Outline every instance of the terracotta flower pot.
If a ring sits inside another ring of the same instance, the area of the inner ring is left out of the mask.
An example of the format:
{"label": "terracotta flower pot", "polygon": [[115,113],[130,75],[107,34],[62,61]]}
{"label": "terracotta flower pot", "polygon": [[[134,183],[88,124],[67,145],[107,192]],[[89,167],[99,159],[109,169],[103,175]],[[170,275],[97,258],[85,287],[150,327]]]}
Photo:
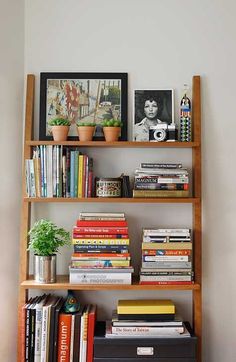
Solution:
{"label": "terracotta flower pot", "polygon": [[79,126],[78,128],[77,126],[77,130],[78,136],[80,141],[92,141],[95,130],[95,127],[93,126]]}
{"label": "terracotta flower pot", "polygon": [[69,126],[52,126],[51,129],[54,141],[66,141],[69,131]]}
{"label": "terracotta flower pot", "polygon": [[111,142],[118,141],[119,135],[120,137],[121,127],[103,127],[103,131],[104,133],[105,139],[107,142]]}

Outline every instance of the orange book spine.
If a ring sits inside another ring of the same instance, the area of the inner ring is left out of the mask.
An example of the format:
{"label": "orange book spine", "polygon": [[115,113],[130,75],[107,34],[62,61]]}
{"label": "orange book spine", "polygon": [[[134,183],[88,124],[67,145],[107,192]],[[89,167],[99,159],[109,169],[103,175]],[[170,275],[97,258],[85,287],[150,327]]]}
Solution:
{"label": "orange book spine", "polygon": [[72,317],[71,314],[66,314],[62,313],[59,315],[58,334],[58,357],[57,362],[69,362],[70,360],[70,349],[71,329],[71,321]]}

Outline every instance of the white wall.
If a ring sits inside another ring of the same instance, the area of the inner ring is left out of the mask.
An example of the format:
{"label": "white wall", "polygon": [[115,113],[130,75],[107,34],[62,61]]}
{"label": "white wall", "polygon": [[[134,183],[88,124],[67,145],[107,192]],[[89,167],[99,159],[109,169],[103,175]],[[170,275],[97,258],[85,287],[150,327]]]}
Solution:
{"label": "white wall", "polygon": [[[234,190],[235,172],[233,155],[235,119],[234,97],[236,53],[235,44],[236,27],[235,22],[236,3],[232,0],[199,1],[189,0],[122,0],[118,1],[102,0],[98,1],[86,0],[50,0],[43,2],[39,0],[25,0],[25,73],[37,74],[36,109],[36,124],[38,120],[39,101],[39,71],[84,71],[129,72],[129,131],[132,123],[132,91],[136,88],[172,87],[176,89],[176,106],[178,102],[183,83],[189,83],[193,74],[202,75],[203,117],[203,227],[203,326],[204,362],[234,362],[236,358],[234,345],[236,324],[234,309],[234,301],[236,296],[235,267],[236,244],[234,239],[236,202]],[[1,36],[5,42],[0,74],[4,81],[3,104],[4,138],[1,143],[2,151],[3,178],[2,187],[4,206],[1,210],[2,234],[5,255],[4,262],[0,264],[2,285],[7,286],[0,310],[5,319],[7,307],[9,329],[6,336],[5,322],[1,324],[5,356],[4,361],[13,361],[12,352],[9,347],[15,339],[16,286],[19,213],[19,187],[16,180],[20,180],[19,160],[21,129],[20,118],[21,107],[18,102],[21,83],[23,38],[21,29],[23,5],[17,0],[9,4],[5,1],[6,12],[18,18],[10,23],[2,12]],[[168,225],[191,225],[191,208],[187,205],[141,205],[139,209],[133,205],[80,205],[38,205],[34,212],[35,219],[45,214],[70,229],[81,210],[125,210],[130,221],[133,255],[140,240],[141,226]],[[124,169],[131,172],[141,160],[180,160],[189,165],[191,156],[189,151],[177,150],[174,156],[172,151],[161,150],[150,156],[150,149],[137,153],[133,150],[114,151],[113,155],[124,162]],[[165,293],[175,300],[179,309],[187,318],[190,314],[190,294]],[[88,297],[81,294],[81,298],[97,298],[104,314],[106,304],[113,303],[120,297],[119,292],[112,295],[104,293],[89,293]],[[100,150],[93,154],[97,157],[98,171],[102,172],[106,155]],[[9,151],[7,145],[9,125],[14,141]],[[115,175],[122,167],[110,164]],[[60,257],[61,270],[66,269],[66,262]],[[8,43],[14,44],[14,49],[4,49]],[[17,130],[13,131],[13,122],[17,122]],[[64,253],[68,261],[70,252]],[[12,262],[5,260],[10,254]],[[102,302],[104,295],[110,298]],[[164,295],[156,293],[157,297]]]}
{"label": "white wall", "polygon": [[0,360],[6,362],[12,362],[16,360],[17,311],[18,281],[18,265],[20,214],[21,186],[21,160],[22,138],[22,109],[24,78],[24,1],[15,0],[11,1],[1,0],[0,25],[0,42],[1,46],[0,61],[0,99],[1,121],[0,144],[1,183],[0,192],[0,224],[1,246],[0,279],[1,290],[0,307],[0,313],[1,317],[0,330],[1,339],[0,346]]}

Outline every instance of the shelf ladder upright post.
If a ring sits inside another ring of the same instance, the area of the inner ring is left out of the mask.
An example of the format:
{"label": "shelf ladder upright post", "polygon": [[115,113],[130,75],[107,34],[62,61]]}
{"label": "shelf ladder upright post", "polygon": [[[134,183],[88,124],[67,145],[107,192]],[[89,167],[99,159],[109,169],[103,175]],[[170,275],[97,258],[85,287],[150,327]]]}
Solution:
{"label": "shelf ladder upright post", "polygon": [[26,301],[28,297],[28,290],[21,287],[22,282],[28,279],[29,271],[29,258],[27,250],[28,239],[27,236],[30,224],[31,210],[31,204],[24,201],[24,196],[26,191],[25,182],[25,160],[31,158],[31,146],[25,143],[32,140],[33,130],[34,95],[35,76],[30,73],[27,77],[26,97],[25,112],[25,118],[24,141],[24,147],[22,165],[22,194],[21,217],[20,244],[20,253],[19,286],[18,309],[18,340],[17,361],[20,362],[24,361],[23,336],[22,337],[23,327],[22,312],[22,308]]}
{"label": "shelf ladder upright post", "polygon": [[200,285],[200,289],[193,291],[193,323],[194,331],[198,339],[197,361],[201,362],[202,344],[202,293],[201,289],[202,261],[202,226],[201,193],[201,101],[200,76],[194,76],[193,79],[193,127],[193,133],[194,141],[199,143],[198,146],[193,148],[192,153],[193,177],[193,196],[199,198],[198,202],[193,204],[193,230],[194,250],[195,282]]}

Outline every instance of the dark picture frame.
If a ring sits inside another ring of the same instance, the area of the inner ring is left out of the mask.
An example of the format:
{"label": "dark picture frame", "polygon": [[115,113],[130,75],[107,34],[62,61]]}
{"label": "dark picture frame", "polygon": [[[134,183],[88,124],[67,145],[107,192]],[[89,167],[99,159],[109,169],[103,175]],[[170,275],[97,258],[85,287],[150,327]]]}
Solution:
{"label": "dark picture frame", "polygon": [[52,140],[48,123],[51,119],[58,116],[69,117],[71,124],[68,140],[79,140],[76,131],[76,122],[95,122],[97,126],[93,141],[104,140],[101,123],[104,120],[112,118],[121,119],[123,124],[119,140],[127,141],[127,97],[128,77],[128,73],[76,73],[72,72],[61,73],[40,73],[40,109],[39,140]]}
{"label": "dark picture frame", "polygon": [[[145,114],[144,107],[147,101],[155,102],[157,106],[156,123],[163,124],[171,125],[175,128],[174,115],[174,90],[169,88],[167,89],[138,89],[134,90],[134,97],[133,136],[133,141],[147,141],[150,139],[145,139],[148,137],[147,132],[148,116]],[[154,118],[153,119],[153,123],[155,123]]]}

